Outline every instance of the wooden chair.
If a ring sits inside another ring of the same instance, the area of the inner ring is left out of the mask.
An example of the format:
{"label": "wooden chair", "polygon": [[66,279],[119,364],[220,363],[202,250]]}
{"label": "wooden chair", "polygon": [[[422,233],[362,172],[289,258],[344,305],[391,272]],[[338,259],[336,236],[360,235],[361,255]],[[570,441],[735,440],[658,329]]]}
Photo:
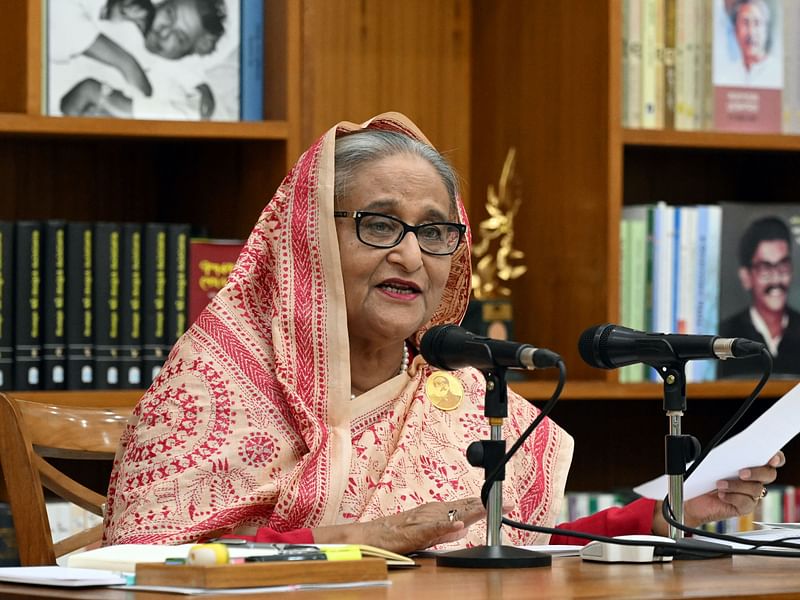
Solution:
{"label": "wooden chair", "polygon": [[120,436],[134,406],[84,407],[67,404],[55,404],[12,398],[0,393],[0,467],[2,474],[0,497],[9,503],[17,539],[20,562],[22,566],[43,565],[55,565],[56,558],[100,540],[103,525],[84,530],[54,544],[45,504],[43,486],[60,497],[98,515],[103,516],[105,497],[68,476],[44,458],[87,459],[113,459]]}

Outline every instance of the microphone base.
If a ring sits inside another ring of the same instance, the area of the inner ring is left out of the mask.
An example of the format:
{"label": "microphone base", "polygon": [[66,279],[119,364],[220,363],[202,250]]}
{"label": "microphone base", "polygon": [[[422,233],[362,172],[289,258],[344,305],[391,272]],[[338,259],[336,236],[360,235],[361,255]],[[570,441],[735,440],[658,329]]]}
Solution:
{"label": "microphone base", "polygon": [[549,567],[552,563],[552,557],[547,554],[523,549],[512,546],[504,546],[480,546],[459,550],[437,555],[436,560],[436,566],[464,568],[518,568]]}

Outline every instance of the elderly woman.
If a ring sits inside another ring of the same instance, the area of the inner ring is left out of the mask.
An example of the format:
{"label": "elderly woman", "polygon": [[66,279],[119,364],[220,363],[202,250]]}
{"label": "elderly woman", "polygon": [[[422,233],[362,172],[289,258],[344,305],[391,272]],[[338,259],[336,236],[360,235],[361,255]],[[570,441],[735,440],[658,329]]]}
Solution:
{"label": "elderly woman", "polygon": [[[489,436],[483,412],[484,382],[480,372],[470,368],[452,372],[445,395],[434,382],[437,374],[416,351],[422,334],[433,325],[461,321],[470,293],[470,238],[454,172],[411,122],[398,114],[386,114],[360,126],[342,122],[303,154],[261,215],[227,283],[175,347],[161,373],[139,403],[121,443],[109,489],[105,543],[179,543],[234,533],[260,541],[365,543],[403,552],[444,544],[473,545],[485,542],[484,511],[478,499],[484,473],[466,463],[465,448],[471,441]],[[572,454],[572,439],[550,420],[544,420],[507,468],[503,497],[515,520],[548,525],[555,523]],[[692,523],[749,512],[783,458],[777,455],[770,466],[751,469],[743,479],[720,482],[719,491],[686,503],[687,521]],[[656,501],[639,500],[625,508],[609,510],[567,526],[608,534],[666,532]],[[536,408],[511,392],[505,437],[514,440],[538,413]],[[544,543],[547,536],[507,529],[510,544]]]}

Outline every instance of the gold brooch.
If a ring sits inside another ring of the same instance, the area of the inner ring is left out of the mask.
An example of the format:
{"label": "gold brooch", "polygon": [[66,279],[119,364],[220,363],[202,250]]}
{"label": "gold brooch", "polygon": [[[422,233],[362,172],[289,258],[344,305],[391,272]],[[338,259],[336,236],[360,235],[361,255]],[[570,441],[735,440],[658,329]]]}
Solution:
{"label": "gold brooch", "polygon": [[455,376],[448,372],[440,371],[434,371],[428,378],[425,385],[426,395],[433,405],[442,410],[447,411],[454,410],[459,407],[464,395],[463,387],[461,383]]}

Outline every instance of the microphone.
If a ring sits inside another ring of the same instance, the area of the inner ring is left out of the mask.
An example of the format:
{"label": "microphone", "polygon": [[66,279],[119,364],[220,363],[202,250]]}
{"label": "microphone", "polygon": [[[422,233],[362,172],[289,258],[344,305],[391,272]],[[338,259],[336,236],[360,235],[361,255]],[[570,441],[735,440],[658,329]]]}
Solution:
{"label": "microphone", "polygon": [[501,367],[523,369],[549,368],[555,366],[562,359],[559,355],[549,350],[535,347],[530,345],[478,336],[457,325],[447,324],[434,326],[423,335],[420,346],[421,354],[429,364],[439,369],[452,370],[470,366],[480,369],[490,369]]}
{"label": "microphone", "polygon": [[740,358],[758,355],[765,348],[764,344],[744,338],[723,338],[711,335],[699,335],[648,333],[613,324],[606,324],[591,327],[583,332],[578,343],[578,350],[583,360],[592,367],[611,369],[641,362],[656,367],[664,365],[675,360]]}

